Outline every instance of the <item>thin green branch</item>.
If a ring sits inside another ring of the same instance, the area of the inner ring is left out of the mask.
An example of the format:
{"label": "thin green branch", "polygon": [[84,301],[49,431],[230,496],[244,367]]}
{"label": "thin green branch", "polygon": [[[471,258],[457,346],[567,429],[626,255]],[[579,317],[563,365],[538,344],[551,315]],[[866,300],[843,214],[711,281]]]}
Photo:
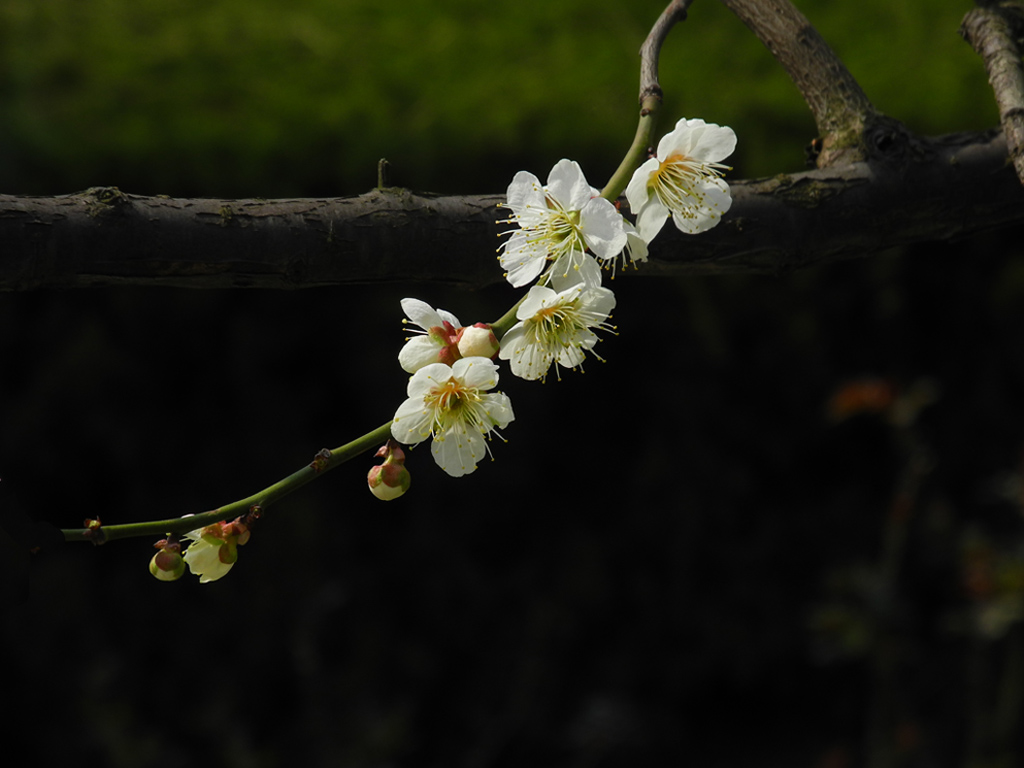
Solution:
{"label": "thin green branch", "polygon": [[516,314],[520,306],[526,300],[526,294],[518,301],[498,320],[491,324],[491,330],[499,340],[518,320]]}
{"label": "thin green branch", "polygon": [[613,202],[622,194],[629,182],[636,168],[647,159],[648,152],[652,145],[652,140],[656,122],[656,114],[661,104],[661,97],[649,96],[643,101],[637,130],[634,140],[619,166],[601,192],[600,196]]}
{"label": "thin green branch", "polygon": [[147,536],[163,536],[170,533],[183,534],[217,522],[232,519],[248,513],[256,507],[262,510],[328,471],[386,441],[391,436],[391,420],[376,429],[334,450],[325,449],[316,455],[310,464],[255,494],[202,514],[147,522],[104,526],[97,528],[62,529],[65,541],[89,541],[99,544],[116,539]]}
{"label": "thin green branch", "polygon": [[[228,520],[262,510],[333,468],[386,441],[391,435],[390,422],[333,451],[325,449],[316,455],[311,463],[255,494],[210,511],[195,515],[147,522],[65,529],[61,531],[65,541],[89,541],[98,545],[112,540],[134,537],[161,537],[170,534],[184,534],[215,523]],[[635,168],[642,163],[652,142],[656,114],[662,102],[662,92],[658,80],[658,60],[662,43],[672,25],[686,17],[686,10],[693,0],[672,0],[655,24],[640,50],[641,59],[640,120],[634,140],[624,159],[602,192],[601,196],[614,201],[624,191]],[[516,313],[525,296],[490,326],[497,337],[503,336],[517,320]],[[387,161],[382,159],[378,167],[378,187],[385,187],[389,182]]]}
{"label": "thin green branch", "polygon": [[619,166],[601,193],[601,197],[614,202],[622,194],[629,182],[635,169],[647,158],[647,153],[652,144],[656,115],[661,105],[663,96],[658,77],[658,65],[661,48],[669,31],[677,22],[685,20],[691,0],[672,0],[655,23],[640,50],[641,63],[639,100],[640,106],[639,124],[633,142]]}

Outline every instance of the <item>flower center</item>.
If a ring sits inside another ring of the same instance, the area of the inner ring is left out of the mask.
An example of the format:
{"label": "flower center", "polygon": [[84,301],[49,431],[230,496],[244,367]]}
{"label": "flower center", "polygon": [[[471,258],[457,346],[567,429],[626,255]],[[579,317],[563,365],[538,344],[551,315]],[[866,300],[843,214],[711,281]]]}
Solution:
{"label": "flower center", "polygon": [[668,209],[685,214],[690,206],[703,204],[704,196],[698,187],[702,178],[719,178],[728,167],[718,163],[704,163],[681,153],[676,153],[661,161],[658,170],[650,176],[649,186]]}
{"label": "flower center", "polygon": [[586,251],[586,244],[579,224],[581,216],[579,211],[566,211],[553,199],[547,197],[548,212],[544,219],[544,224],[539,234],[542,239],[548,241],[550,250],[556,254],[560,254],[570,251]]}
{"label": "flower center", "polygon": [[585,337],[589,328],[596,327],[605,330],[614,330],[605,322],[606,316],[584,309],[580,304],[580,299],[578,293],[576,297],[564,300],[539,310],[526,323],[528,333],[533,343],[545,348],[556,355],[558,350],[579,346]]}
{"label": "flower center", "polygon": [[557,335],[564,325],[579,325],[572,322],[572,317],[575,313],[572,305],[557,304],[552,306],[543,308],[534,315],[533,320],[537,323],[539,332],[543,334]]}
{"label": "flower center", "polygon": [[434,415],[434,433],[443,432],[456,423],[463,422],[477,423],[480,419],[475,412],[477,404],[482,400],[477,387],[468,387],[454,378],[449,380],[431,389],[425,400],[427,405],[433,409]]}
{"label": "flower center", "polygon": [[454,410],[460,408],[464,397],[468,396],[468,390],[459,382],[452,378],[445,382],[439,386],[432,389],[427,400],[437,408],[448,410]]}

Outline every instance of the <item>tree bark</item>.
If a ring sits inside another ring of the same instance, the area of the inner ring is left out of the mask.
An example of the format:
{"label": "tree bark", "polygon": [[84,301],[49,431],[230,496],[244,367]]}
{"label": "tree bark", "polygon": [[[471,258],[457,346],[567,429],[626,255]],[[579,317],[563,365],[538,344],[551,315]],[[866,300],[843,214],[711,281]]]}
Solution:
{"label": "tree bark", "polygon": [[960,28],[961,34],[983,59],[999,110],[1002,129],[1007,139],[1009,157],[1013,162],[1019,179],[1024,185],[1024,65],[1021,60],[1022,50],[1019,38],[1024,35],[1024,3],[1005,0],[990,7],[978,7],[967,13]]}
{"label": "tree bark", "polygon": [[[409,281],[446,283],[478,289],[503,280],[495,255],[503,228],[502,195],[439,197],[389,187],[352,198],[273,200],[176,199],[130,195],[113,188],[94,188],[82,193],[55,197],[0,196],[0,291],[104,285],[174,286],[192,288],[298,288],[340,284]],[[670,275],[727,272],[775,272],[864,255],[895,246],[960,236],[1024,221],[1024,190],[1007,161],[1007,148],[1001,134],[959,134],[932,139],[913,137],[895,127],[871,137],[879,157],[866,162],[733,183],[733,206],[715,229],[692,237],[668,228],[652,243],[650,263],[640,267],[639,274]]]}

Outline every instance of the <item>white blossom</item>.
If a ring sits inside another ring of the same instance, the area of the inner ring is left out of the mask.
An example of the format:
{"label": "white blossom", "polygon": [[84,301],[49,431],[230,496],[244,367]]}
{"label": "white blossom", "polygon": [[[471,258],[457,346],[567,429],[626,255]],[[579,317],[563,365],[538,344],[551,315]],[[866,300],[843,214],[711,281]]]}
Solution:
{"label": "white blossom", "polygon": [[206,583],[220,579],[227,574],[237,559],[237,546],[247,542],[250,534],[248,528],[238,521],[229,523],[219,522],[198,530],[187,533],[184,537],[192,541],[183,555],[184,560],[192,574],[200,576],[200,583]]}
{"label": "white blossom", "polygon": [[473,472],[488,449],[485,441],[496,428],[504,428],[515,418],[508,395],[491,391],[498,383],[498,366],[486,357],[464,357],[451,366],[441,363],[433,363],[418,369],[407,385],[407,399],[397,409],[392,425],[392,435],[398,442],[414,445],[432,437],[432,454],[437,464],[451,476],[458,477]]}
{"label": "white blossom", "polygon": [[593,329],[614,330],[606,321],[616,302],[611,290],[577,281],[566,286],[560,282],[554,283],[556,290],[546,286],[533,286],[516,313],[518,321],[503,337],[499,358],[509,361],[513,374],[529,380],[545,379],[552,363],[556,364],[556,375],[559,367],[574,368],[581,365],[588,351],[597,356],[593,349],[599,339]]}
{"label": "white blossom", "polygon": [[507,191],[507,205],[514,215],[505,222],[519,225],[500,249],[499,261],[506,272],[506,278],[515,287],[525,286],[539,277],[550,264],[550,274],[568,275],[579,269],[587,250],[603,260],[615,258],[626,245],[626,233],[623,226],[624,219],[612,203],[598,196],[598,191],[589,185],[579,165],[573,161],[562,159],[551,169],[547,185],[542,187],[537,177],[525,170],[517,173]]}
{"label": "white blossom", "polygon": [[421,300],[410,298],[401,300],[401,305],[409,321],[423,329],[416,335],[408,338],[399,353],[399,361],[402,368],[409,373],[414,373],[425,365],[438,362],[452,363],[457,357],[456,336],[461,324],[453,314],[441,309],[436,310]]}
{"label": "white blossom", "polygon": [[684,119],[677,122],[674,130],[663,137],[659,143],[656,156],[649,159],[636,170],[625,192],[631,208],[636,214],[636,227],[643,240],[648,243],[659,233],[669,216],[683,233],[694,234],[714,227],[731,205],[732,199],[728,185],[720,177],[729,167],[720,163],[735,150],[736,136],[731,128],[706,123],[701,119]]}

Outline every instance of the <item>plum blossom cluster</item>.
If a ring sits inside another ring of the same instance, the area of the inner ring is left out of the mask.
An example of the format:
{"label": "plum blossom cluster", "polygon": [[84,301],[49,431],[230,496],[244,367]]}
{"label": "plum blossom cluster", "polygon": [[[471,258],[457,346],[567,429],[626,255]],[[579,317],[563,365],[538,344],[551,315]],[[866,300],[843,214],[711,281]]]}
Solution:
{"label": "plum blossom cluster", "polygon": [[513,374],[528,379],[545,379],[551,366],[577,368],[594,348],[598,330],[614,330],[607,322],[616,300],[610,290],[601,286],[601,266],[614,271],[619,258],[625,264],[647,261],[648,244],[657,236],[670,216],[680,231],[691,235],[714,227],[732,203],[729,188],[721,177],[727,166],[720,163],[735,150],[736,138],[733,130],[696,119],[682,119],[659,143],[657,151],[635,171],[625,191],[631,209],[636,215],[635,227],[598,190],[590,186],[578,164],[563,158],[552,168],[545,186],[530,172],[518,172],[508,188],[506,206],[513,214],[503,222],[517,225],[499,250],[499,260],[509,283],[517,288],[537,281],[517,311],[517,322],[501,340],[500,358],[509,361]]}
{"label": "plum blossom cluster", "polygon": [[[498,341],[488,325],[480,323],[464,327],[455,315],[443,309],[435,309],[419,299],[406,298],[401,303],[408,320],[419,328],[418,333],[407,339],[399,354],[399,363],[411,376],[407,386],[407,398],[397,410],[390,429],[395,442],[413,446],[430,439],[435,462],[449,475],[457,477],[473,472],[484,455],[489,455],[487,441],[497,429],[504,429],[515,418],[509,398],[504,393],[491,391],[497,385],[499,374],[493,359],[499,351]],[[385,480],[372,470],[367,482],[375,496],[395,498],[405,492],[409,484],[408,471],[404,469],[404,454],[395,446],[402,463],[401,482]],[[382,486],[382,482],[390,485],[387,491]]]}
{"label": "plum blossom cluster", "polygon": [[578,164],[565,158],[556,163],[543,187],[535,175],[524,171],[517,173],[508,189],[506,206],[513,214],[503,222],[517,225],[499,251],[499,260],[510,284],[517,288],[537,280],[543,285],[556,275],[565,278],[576,270],[581,281],[593,286],[594,271],[585,265],[595,259],[612,269],[621,255],[626,263],[647,260],[647,247],[670,216],[681,231],[692,235],[714,227],[731,205],[730,189],[720,176],[729,168],[721,163],[735,150],[736,138],[732,129],[694,119],[682,119],[660,141],[656,152],[635,171],[625,191],[631,209],[636,215],[635,227],[595,188],[589,186]]}
{"label": "plum blossom cluster", "polygon": [[[480,323],[464,327],[454,314],[409,297],[401,302],[408,322],[419,328],[398,353],[401,367],[410,374],[406,399],[397,409],[390,429],[395,442],[413,446],[430,439],[434,461],[452,477],[472,473],[489,449],[487,440],[515,419],[508,395],[495,391],[499,376],[496,358],[507,362],[513,374],[528,380],[545,380],[553,366],[559,379],[561,369],[580,369],[588,353],[596,357],[597,331],[614,332],[609,320],[616,303],[613,292],[602,284],[602,271],[648,260],[648,247],[670,217],[681,232],[695,234],[714,227],[731,206],[730,189],[721,176],[729,168],[721,163],[735,150],[736,136],[730,128],[684,118],[659,143],[656,151],[635,171],[624,193],[637,222],[633,225],[614,204],[588,183],[579,164],[566,158],[555,163],[544,185],[532,172],[517,172],[508,188],[505,206],[512,214],[499,222],[514,225],[499,250],[499,261],[512,287],[532,286],[515,310],[515,320],[499,342],[490,326]],[[384,480],[384,467],[371,469],[370,488],[379,497],[395,498],[408,487],[408,476],[390,468],[396,479]]]}

